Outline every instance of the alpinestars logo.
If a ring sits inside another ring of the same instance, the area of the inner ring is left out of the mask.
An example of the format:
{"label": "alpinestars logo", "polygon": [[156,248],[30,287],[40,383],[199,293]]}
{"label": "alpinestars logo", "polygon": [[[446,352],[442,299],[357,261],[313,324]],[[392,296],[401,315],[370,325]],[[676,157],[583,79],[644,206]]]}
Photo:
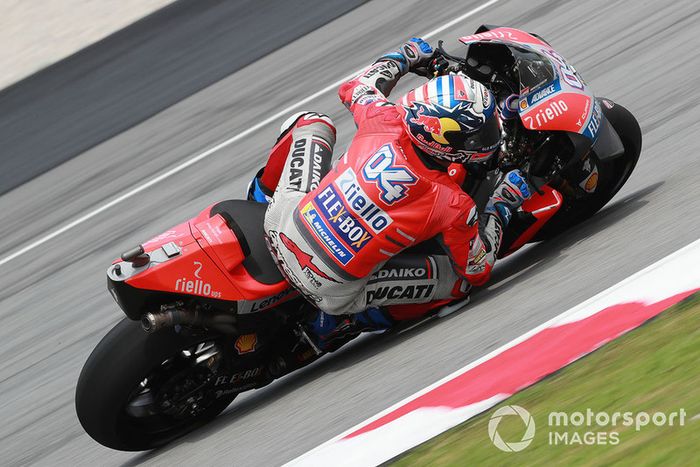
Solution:
{"label": "alpinestars logo", "polygon": [[329,276],[321,270],[312,262],[313,256],[305,252],[288,237],[283,233],[279,233],[279,237],[284,245],[296,258],[303,272],[309,271],[320,277],[329,281],[338,283],[337,280]]}

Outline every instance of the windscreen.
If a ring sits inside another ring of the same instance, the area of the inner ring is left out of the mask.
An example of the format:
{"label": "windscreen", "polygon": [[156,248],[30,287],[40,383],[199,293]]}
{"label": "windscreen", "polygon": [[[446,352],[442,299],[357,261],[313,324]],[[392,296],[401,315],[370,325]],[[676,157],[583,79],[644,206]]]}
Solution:
{"label": "windscreen", "polygon": [[515,60],[515,66],[518,71],[520,80],[520,95],[524,94],[554,80],[555,74],[552,64],[549,60],[538,53],[530,50],[519,47],[511,46],[510,48]]}
{"label": "windscreen", "polygon": [[[511,81],[519,81],[519,94],[523,95],[544,85],[554,80],[556,76],[553,65],[547,57],[531,49],[513,44],[493,41],[494,42],[482,42],[470,44],[467,54],[467,66],[464,73],[478,81],[488,83],[493,72],[501,73]],[[516,88],[511,88],[514,93]],[[512,83],[517,87],[518,83]]]}

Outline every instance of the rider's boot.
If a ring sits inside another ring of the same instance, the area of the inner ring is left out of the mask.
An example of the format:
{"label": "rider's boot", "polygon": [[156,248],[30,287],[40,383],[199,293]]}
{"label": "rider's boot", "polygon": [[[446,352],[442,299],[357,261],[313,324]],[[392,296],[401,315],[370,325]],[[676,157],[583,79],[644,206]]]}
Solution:
{"label": "rider's boot", "polygon": [[324,352],[332,352],[364,332],[387,330],[394,325],[395,321],[386,310],[380,307],[372,307],[362,312],[351,315],[331,315],[319,310],[316,315],[307,325],[317,347]]}
{"label": "rider's boot", "polygon": [[248,186],[247,195],[248,200],[255,201],[268,204],[278,184],[293,140],[293,132],[295,129],[319,122],[327,125],[331,127],[335,134],[335,128],[329,116],[307,111],[297,113],[289,117],[282,125],[280,129],[280,134],[268,157],[268,161],[264,167],[260,169]]}

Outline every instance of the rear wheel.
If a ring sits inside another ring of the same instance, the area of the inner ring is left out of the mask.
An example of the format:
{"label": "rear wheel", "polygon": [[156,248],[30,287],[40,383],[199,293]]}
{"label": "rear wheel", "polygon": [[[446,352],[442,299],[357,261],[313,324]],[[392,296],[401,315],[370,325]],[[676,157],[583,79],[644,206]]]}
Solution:
{"label": "rear wheel", "polygon": [[230,404],[237,394],[217,394],[212,387],[217,373],[228,369],[230,364],[223,351],[222,339],[212,335],[184,336],[167,329],[151,334],[144,332],[138,323],[125,318],[107,334],[93,351],[81,371],[76,390],[76,409],[79,420],[88,434],[101,444],[114,449],[130,451],[146,450],[160,446],[202,425],[216,416]]}
{"label": "rear wheel", "polygon": [[626,182],[637,164],[641,150],[642,139],[641,130],[635,117],[625,108],[619,104],[615,104],[612,109],[605,108],[605,115],[622,140],[625,151],[623,155],[609,160],[595,160],[600,176],[597,189],[593,194],[574,200],[566,200],[562,209],[533,237],[532,242],[547,240],[578,224],[591,217],[610,201]]}

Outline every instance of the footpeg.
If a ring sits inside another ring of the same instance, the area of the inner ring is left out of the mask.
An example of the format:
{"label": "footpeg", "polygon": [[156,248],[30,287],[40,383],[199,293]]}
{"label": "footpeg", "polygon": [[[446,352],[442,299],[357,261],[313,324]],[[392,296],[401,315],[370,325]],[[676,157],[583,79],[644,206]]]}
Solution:
{"label": "footpeg", "polygon": [[298,324],[297,331],[298,335],[303,341],[307,343],[317,356],[324,354],[324,352],[316,345],[308,334],[305,328],[300,324]]}

